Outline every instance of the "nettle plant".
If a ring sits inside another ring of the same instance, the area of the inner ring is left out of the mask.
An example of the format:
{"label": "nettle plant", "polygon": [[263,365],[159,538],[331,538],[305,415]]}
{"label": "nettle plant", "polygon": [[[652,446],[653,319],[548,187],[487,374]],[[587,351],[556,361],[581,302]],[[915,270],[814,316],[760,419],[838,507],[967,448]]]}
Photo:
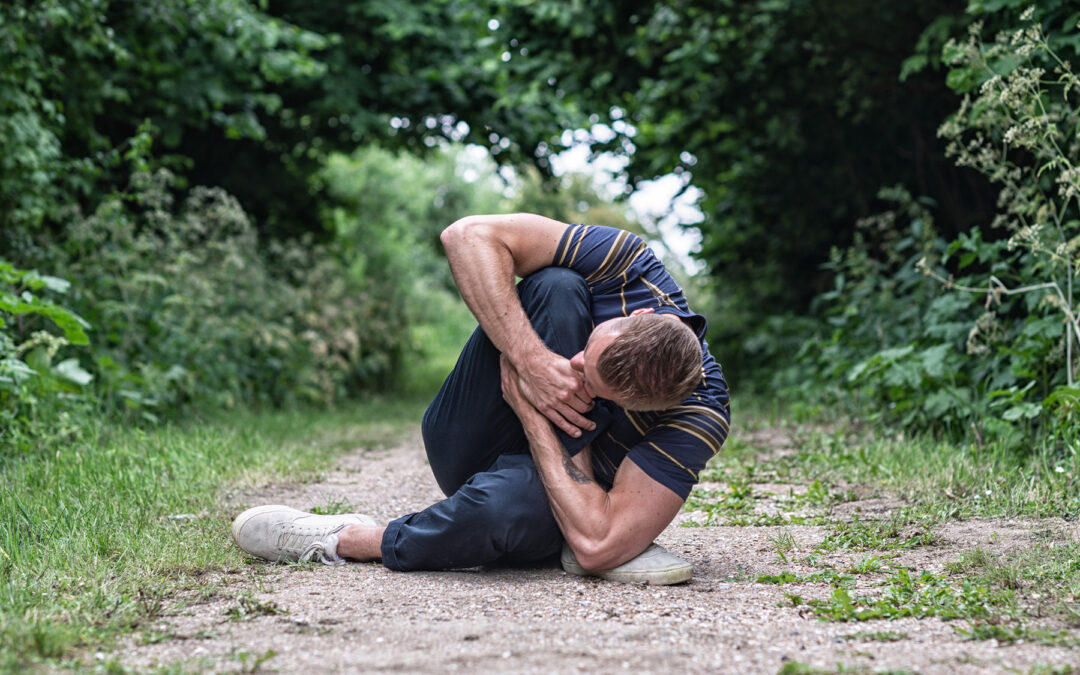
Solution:
{"label": "nettle plant", "polygon": [[[989,45],[981,39],[982,24],[973,24],[965,41],[951,41],[944,46],[943,59],[952,67],[947,84],[964,96],[961,106],[939,129],[939,135],[948,141],[947,152],[959,165],[973,168],[1001,186],[993,227],[1006,229],[1011,235],[1003,241],[984,241],[977,230],[953,242],[949,252],[961,271],[971,266],[980,271],[958,279],[927,259],[918,261],[922,272],[943,282],[948,289],[985,295],[985,312],[970,330],[966,351],[975,357],[1006,354],[1013,373],[1028,373],[1028,384],[1010,395],[1016,403],[1030,390],[1046,394],[1039,401],[1009,408],[1021,417],[1034,418],[1045,409],[1056,409],[1068,415],[1076,409],[1080,390],[1076,387],[1080,322],[1074,287],[1080,267],[1080,139],[1080,81],[1072,64],[1053,47],[1076,42],[1076,26],[1068,26],[1070,34],[1049,41],[1031,8],[1021,15],[1022,27],[999,34]],[[1016,341],[1035,332],[1047,338],[1048,349],[1027,351],[1016,348]],[[1044,361],[1033,368],[1032,360]]]}
{"label": "nettle plant", "polygon": [[[48,299],[46,294],[59,295],[66,294],[71,286],[66,280],[18,268],[0,258],[0,420],[5,427],[14,423],[20,408],[32,408],[36,402],[35,394],[42,391],[78,394],[93,379],[81,366],[77,357],[70,357],[55,363],[57,355],[66,345],[84,346],[90,344],[86,333],[90,324],[69,309]],[[5,434],[0,430],[0,443],[4,442]],[[63,335],[55,335],[55,328],[59,328]]]}

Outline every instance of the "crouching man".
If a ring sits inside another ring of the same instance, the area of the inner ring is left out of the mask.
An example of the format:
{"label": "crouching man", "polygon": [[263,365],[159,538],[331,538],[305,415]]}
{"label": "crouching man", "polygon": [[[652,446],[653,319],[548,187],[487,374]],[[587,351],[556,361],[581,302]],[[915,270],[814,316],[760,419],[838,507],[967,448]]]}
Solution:
{"label": "crouching man", "polygon": [[243,550],[268,560],[379,561],[392,570],[440,570],[502,563],[517,564],[541,561],[559,554],[565,571],[619,581],[670,584],[689,580],[693,567],[651,542],[675,517],[709,458],[719,451],[729,429],[729,398],[723,374],[704,342],[706,319],[690,311],[681,289],[646,244],[635,234],[607,227],[567,224],[532,214],[467,217],[452,224],[441,235],[461,295],[480,324],[424,416],[422,430],[430,466],[447,499],[382,526],[362,515],[318,516],[277,505],[256,507],[237,516],[232,536]]}

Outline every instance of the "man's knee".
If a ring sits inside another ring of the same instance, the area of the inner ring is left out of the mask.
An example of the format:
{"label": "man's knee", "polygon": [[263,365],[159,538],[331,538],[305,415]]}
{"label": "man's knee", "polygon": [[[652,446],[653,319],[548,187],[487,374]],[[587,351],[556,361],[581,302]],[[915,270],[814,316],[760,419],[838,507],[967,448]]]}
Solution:
{"label": "man's knee", "polygon": [[523,307],[537,333],[549,348],[568,359],[583,348],[593,327],[591,297],[587,283],[581,275],[569,269],[557,267],[550,267],[539,270],[519,283],[519,293]]}
{"label": "man's knee", "polygon": [[543,307],[553,302],[557,304],[584,303],[588,310],[589,292],[587,282],[580,274],[567,268],[553,266],[540,269],[522,280],[518,286],[521,300],[526,309]]}

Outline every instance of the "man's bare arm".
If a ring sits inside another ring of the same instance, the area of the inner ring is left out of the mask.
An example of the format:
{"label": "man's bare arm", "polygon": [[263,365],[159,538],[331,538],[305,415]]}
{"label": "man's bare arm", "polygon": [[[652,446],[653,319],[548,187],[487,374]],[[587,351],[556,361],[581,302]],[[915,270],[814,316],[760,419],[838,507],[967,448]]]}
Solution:
{"label": "man's bare arm", "polygon": [[522,307],[514,285],[514,274],[523,277],[552,264],[560,240],[569,225],[534,214],[465,217],[445,229],[441,236],[455,281],[464,300],[496,348],[510,360],[519,374],[527,397],[549,420],[571,435],[580,435],[580,429],[593,429],[593,423],[582,415],[592,407],[592,400],[585,391],[579,376],[570,366],[569,360],[550,351],[533,329]]}
{"label": "man's bare arm", "polygon": [[682,498],[650,477],[630,460],[622,462],[610,491],[606,491],[593,480],[587,451],[571,458],[554,433],[550,424],[517,390],[512,366],[504,363],[503,382],[504,396],[518,415],[530,444],[530,449],[558,524],[580,564],[587,569],[610,569],[640,554],[674,518],[683,504]]}

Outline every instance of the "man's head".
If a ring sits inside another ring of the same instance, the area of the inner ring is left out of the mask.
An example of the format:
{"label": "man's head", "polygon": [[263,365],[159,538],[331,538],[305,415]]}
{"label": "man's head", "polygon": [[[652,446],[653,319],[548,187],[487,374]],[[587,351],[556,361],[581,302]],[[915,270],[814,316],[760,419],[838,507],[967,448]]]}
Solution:
{"label": "man's head", "polygon": [[595,328],[584,350],[571,359],[571,365],[583,375],[588,392],[594,396],[608,399],[628,410],[661,410],[676,404],[686,398],[700,382],[702,363],[702,347],[695,333],[674,314],[653,314],[650,310],[604,322]]}

